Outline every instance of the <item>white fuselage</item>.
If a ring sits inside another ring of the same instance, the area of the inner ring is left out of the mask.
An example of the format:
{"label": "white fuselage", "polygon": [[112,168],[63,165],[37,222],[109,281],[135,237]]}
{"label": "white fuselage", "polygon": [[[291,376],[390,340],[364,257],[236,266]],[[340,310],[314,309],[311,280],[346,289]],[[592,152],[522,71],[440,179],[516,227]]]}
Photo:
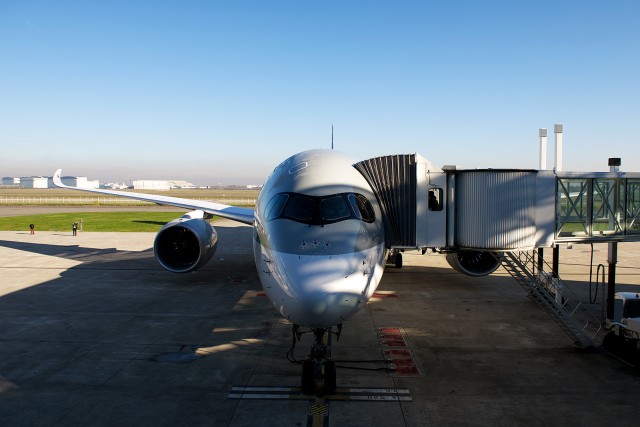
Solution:
{"label": "white fuselage", "polygon": [[384,269],[385,251],[384,231],[381,212],[370,186],[345,155],[329,150],[312,150],[294,155],[279,165],[264,185],[257,202],[255,218],[254,253],[257,270],[265,292],[277,310],[294,324],[314,328],[326,328],[344,322],[369,300],[377,287]]}

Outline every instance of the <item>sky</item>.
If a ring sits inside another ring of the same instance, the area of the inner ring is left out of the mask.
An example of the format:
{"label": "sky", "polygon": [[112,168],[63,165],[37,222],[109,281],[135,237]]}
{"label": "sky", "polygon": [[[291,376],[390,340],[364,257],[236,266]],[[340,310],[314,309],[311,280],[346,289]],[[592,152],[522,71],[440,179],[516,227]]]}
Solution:
{"label": "sky", "polygon": [[66,174],[122,183],[137,179],[178,179],[200,184],[261,184],[277,164],[301,150],[330,147],[332,123],[335,130],[334,147],[357,160],[391,154],[419,153],[437,165],[457,165],[463,168],[538,168],[539,160],[538,128],[549,128],[549,165],[553,165],[553,124],[564,124],[563,170],[605,171],[608,157],[622,157],[622,171],[640,171],[640,5],[637,0],[587,1],[371,1],[348,0],[248,1],[0,1],[0,176],[52,175],[58,167]]}

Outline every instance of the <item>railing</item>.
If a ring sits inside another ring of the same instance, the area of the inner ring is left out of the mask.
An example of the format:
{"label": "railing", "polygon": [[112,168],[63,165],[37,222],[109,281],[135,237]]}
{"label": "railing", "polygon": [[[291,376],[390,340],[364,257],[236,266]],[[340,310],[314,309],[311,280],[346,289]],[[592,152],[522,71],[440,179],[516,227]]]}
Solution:
{"label": "railing", "polygon": [[636,178],[622,178],[614,176],[580,176],[576,173],[568,176],[558,177],[557,183],[556,206],[556,237],[560,240],[567,238],[588,238],[595,239],[613,236],[627,236],[640,234],[640,180]]}
{"label": "railing", "polygon": [[553,269],[544,261],[545,270],[539,270],[533,254],[525,251],[506,252],[498,257],[507,271],[556,321],[561,328],[580,346],[584,348],[592,346],[602,330],[601,322],[587,310],[582,300],[572,291],[568,285],[558,277],[546,272]]}

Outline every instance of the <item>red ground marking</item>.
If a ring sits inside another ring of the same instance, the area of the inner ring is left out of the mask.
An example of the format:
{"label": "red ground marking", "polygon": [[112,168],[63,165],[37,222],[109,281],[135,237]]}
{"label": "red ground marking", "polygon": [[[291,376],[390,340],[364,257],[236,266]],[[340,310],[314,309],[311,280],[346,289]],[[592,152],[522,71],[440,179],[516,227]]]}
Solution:
{"label": "red ground marking", "polygon": [[385,339],[392,339],[403,340],[403,338],[402,334],[388,333],[382,333],[378,335],[380,336],[378,337]]}
{"label": "red ground marking", "polygon": [[387,349],[389,350],[384,350],[384,354],[390,356],[394,359],[398,357],[409,358],[411,357],[409,350],[405,349]]}
{"label": "red ground marking", "polygon": [[[394,366],[394,370],[393,375],[398,376],[419,376],[421,375],[411,354],[410,350],[405,348],[390,348],[383,350],[385,355],[391,359],[391,362]],[[407,345],[401,332],[400,328],[388,327],[378,328],[380,343],[382,346],[393,347],[406,347]]]}
{"label": "red ground marking", "polygon": [[392,359],[392,363],[396,366],[396,371],[398,367],[416,367],[415,363],[413,359]]}
{"label": "red ground marking", "polygon": [[417,367],[413,366],[414,367],[400,367],[396,368],[395,373],[396,375],[407,376],[420,376],[419,369],[418,371]]}
{"label": "red ground marking", "polygon": [[257,293],[257,296],[265,297],[267,296],[265,292],[261,292]]}
{"label": "red ground marking", "polygon": [[376,293],[374,292],[372,296],[372,298],[386,299],[387,298],[397,298],[399,297],[395,294],[386,294]]}
{"label": "red ground marking", "polygon": [[404,340],[386,339],[382,339],[382,344],[389,347],[406,347],[406,344]]}

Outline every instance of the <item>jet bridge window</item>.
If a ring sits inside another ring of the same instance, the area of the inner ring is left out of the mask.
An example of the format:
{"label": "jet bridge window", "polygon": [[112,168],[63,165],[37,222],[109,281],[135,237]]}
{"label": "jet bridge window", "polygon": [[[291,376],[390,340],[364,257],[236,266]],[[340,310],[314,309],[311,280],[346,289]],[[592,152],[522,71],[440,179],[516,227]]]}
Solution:
{"label": "jet bridge window", "polygon": [[372,205],[364,195],[353,193],[342,193],[318,197],[304,195],[296,193],[279,193],[269,202],[265,210],[265,217],[269,220],[281,218],[311,225],[325,225],[349,219],[358,219],[370,223],[375,221],[375,215]]}
{"label": "jet bridge window", "polygon": [[428,209],[431,211],[441,211],[443,208],[443,189],[438,187],[433,187],[428,190]]}

